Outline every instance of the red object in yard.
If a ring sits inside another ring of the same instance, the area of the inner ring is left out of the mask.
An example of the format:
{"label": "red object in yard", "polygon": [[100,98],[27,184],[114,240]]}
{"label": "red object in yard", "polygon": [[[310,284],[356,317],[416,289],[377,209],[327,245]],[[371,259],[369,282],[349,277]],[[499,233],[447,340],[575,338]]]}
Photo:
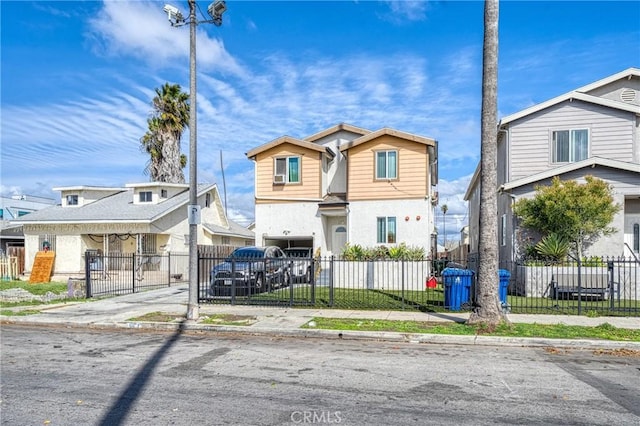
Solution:
{"label": "red object in yard", "polygon": [[433,276],[431,276],[426,282],[426,287],[432,289],[437,287],[437,281],[435,277]]}

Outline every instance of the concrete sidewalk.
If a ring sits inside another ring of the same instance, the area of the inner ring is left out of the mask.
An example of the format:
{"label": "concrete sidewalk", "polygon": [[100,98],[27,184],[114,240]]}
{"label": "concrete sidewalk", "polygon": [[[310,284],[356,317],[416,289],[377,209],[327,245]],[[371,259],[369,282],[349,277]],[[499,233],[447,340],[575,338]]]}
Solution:
{"label": "concrete sidewalk", "polygon": [[[25,316],[0,316],[0,323],[7,324],[40,325],[71,327],[83,327],[97,329],[123,329],[174,330],[179,329],[206,332],[218,332],[288,336],[356,339],[455,344],[573,347],[578,348],[622,348],[640,350],[640,342],[627,342],[596,340],[525,338],[482,336],[463,336],[382,332],[325,330],[301,327],[316,317],[403,320],[427,322],[463,322],[469,317],[469,313],[427,313],[412,311],[373,311],[291,308],[236,305],[200,305],[200,317],[216,314],[239,315],[253,317],[250,325],[238,326],[213,325],[196,322],[177,323],[129,321],[130,319],[154,312],[185,314],[188,300],[188,284],[167,288],[88,302],[36,306],[42,313]],[[603,317],[591,318],[583,316],[509,314],[511,323],[528,323],[594,326],[607,323],[619,328],[640,329],[640,318],[622,317]]]}

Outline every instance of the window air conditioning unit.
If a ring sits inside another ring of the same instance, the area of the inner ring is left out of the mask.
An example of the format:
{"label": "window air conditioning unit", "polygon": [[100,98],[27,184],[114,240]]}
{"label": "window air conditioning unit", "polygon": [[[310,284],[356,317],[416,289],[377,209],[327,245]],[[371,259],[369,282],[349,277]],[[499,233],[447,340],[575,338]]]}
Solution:
{"label": "window air conditioning unit", "polygon": [[276,174],[278,175],[274,175],[274,183],[285,183],[285,175],[280,175]]}

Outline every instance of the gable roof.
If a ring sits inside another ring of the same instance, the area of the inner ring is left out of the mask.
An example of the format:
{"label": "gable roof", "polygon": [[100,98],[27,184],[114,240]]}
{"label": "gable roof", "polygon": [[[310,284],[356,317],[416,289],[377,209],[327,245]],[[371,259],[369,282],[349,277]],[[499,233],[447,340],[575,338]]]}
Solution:
{"label": "gable roof", "polygon": [[640,78],[640,69],[636,68],[628,68],[628,69],[592,83],[546,101],[530,107],[508,116],[502,118],[498,124],[499,127],[534,113],[566,101],[570,101],[574,99],[608,107],[640,114],[640,106],[616,101],[587,94],[588,92],[624,78]]}
{"label": "gable roof", "polygon": [[203,223],[203,227],[207,230],[213,234],[220,235],[240,237],[251,239],[255,239],[255,233],[249,229],[227,218],[228,225],[230,226],[226,227],[214,224],[207,223]]}
{"label": "gable roof", "polygon": [[640,164],[626,162],[598,157],[590,157],[588,159],[578,162],[568,164],[548,170],[513,181],[503,184],[500,189],[506,191],[543,180],[547,179],[576,170],[588,167],[602,166],[620,170],[632,172],[640,174]]}
{"label": "gable roof", "polygon": [[339,148],[341,152],[345,151],[361,144],[367,142],[385,135],[393,136],[399,138],[427,145],[435,146],[437,142],[433,139],[385,127],[376,131],[369,133],[342,145]]}
{"label": "gable roof", "polygon": [[470,181],[467,187],[467,189],[462,200],[467,201],[470,199],[472,191],[474,190],[480,176],[481,164],[481,162],[478,162],[478,163]]}
{"label": "gable roof", "polygon": [[250,159],[253,159],[259,154],[277,146],[287,143],[304,148],[315,151],[324,153],[333,158],[334,154],[329,148],[303,140],[298,139],[288,136],[283,136],[251,150],[244,154]]}
{"label": "gable roof", "polygon": [[329,135],[336,133],[340,131],[346,131],[357,134],[366,135],[372,131],[345,123],[341,123],[312,135],[303,139],[306,141],[313,142],[322,138]]}
{"label": "gable roof", "polygon": [[[99,199],[83,206],[70,208],[59,205],[49,207],[31,213],[11,222],[18,224],[92,223],[151,223],[188,204],[189,200],[189,191],[185,190],[160,203],[154,204],[133,204],[133,189],[126,189]],[[213,189],[217,190],[216,184],[198,184],[198,196],[199,196]]]}

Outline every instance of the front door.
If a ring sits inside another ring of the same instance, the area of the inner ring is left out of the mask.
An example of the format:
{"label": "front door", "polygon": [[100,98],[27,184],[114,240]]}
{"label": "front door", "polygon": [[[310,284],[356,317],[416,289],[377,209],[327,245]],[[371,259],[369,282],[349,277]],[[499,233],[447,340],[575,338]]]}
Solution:
{"label": "front door", "polygon": [[342,252],[347,242],[347,228],[343,225],[337,225],[332,227],[333,231],[332,232],[332,238],[331,251],[333,254],[340,255]]}

